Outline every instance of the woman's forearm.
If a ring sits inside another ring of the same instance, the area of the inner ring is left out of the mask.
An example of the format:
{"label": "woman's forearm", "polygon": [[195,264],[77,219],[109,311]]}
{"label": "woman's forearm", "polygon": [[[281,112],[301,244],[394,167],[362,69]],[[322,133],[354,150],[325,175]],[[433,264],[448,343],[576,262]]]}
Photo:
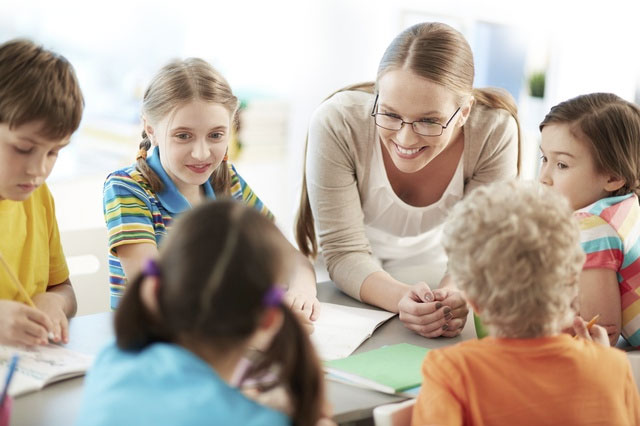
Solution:
{"label": "woman's forearm", "polygon": [[382,271],[378,271],[367,276],[362,285],[360,291],[360,297],[363,302],[380,307],[391,312],[398,312],[398,304],[400,300],[412,286],[401,282],[393,278],[386,272]]}

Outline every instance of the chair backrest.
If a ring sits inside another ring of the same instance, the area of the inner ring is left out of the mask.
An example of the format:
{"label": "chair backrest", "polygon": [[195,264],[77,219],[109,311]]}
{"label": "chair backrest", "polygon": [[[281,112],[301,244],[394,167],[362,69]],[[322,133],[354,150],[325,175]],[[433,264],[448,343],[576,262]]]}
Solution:
{"label": "chair backrest", "polygon": [[398,403],[388,404],[374,408],[373,413],[374,422],[375,426],[410,426],[412,417],[413,408],[416,402],[415,398]]}
{"label": "chair backrest", "polygon": [[70,271],[70,279],[76,295],[78,307],[77,316],[109,311],[109,287],[107,230],[103,227],[95,228],[61,231],[61,241]]}

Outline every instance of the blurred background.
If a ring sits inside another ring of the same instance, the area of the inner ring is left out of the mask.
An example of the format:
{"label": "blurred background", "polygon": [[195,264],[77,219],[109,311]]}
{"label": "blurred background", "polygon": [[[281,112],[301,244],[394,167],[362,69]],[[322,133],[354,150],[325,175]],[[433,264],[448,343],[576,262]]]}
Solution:
{"label": "blurred background", "polygon": [[[490,0],[483,1],[339,0],[202,1],[184,0],[177,2],[121,0],[102,2],[71,0],[46,1],[26,0],[0,0],[0,41],[25,36],[66,56],[74,64],[85,96],[86,108],[82,123],[70,147],[62,151],[49,183],[56,199],[60,226],[63,231],[104,226],[101,201],[103,181],[109,172],[133,162],[139,144],[141,95],[152,75],[170,59],[197,55],[209,61],[223,73],[242,102],[241,128],[231,157],[242,175],[274,213],[283,231],[290,239],[299,196],[305,135],[310,115],[326,95],[347,84],[374,79],[379,59],[392,38],[407,26],[422,21],[443,21],[460,30],[468,38],[476,59],[476,87],[501,86],[517,99],[525,138],[522,175],[531,179],[537,174],[539,134],[537,126],[551,106],[574,95],[596,91],[610,91],[637,103],[640,85],[638,13],[640,9],[638,1],[524,1]],[[80,193],[85,203],[72,202]]]}

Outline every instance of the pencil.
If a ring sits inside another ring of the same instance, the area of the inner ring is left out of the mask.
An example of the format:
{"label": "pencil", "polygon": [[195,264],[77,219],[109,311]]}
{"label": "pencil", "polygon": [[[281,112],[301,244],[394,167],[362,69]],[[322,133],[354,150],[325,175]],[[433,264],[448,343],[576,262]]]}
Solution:
{"label": "pencil", "polygon": [[23,298],[29,306],[35,308],[35,305],[21,283],[15,275],[9,265],[4,258],[0,252],[0,261],[10,277],[13,282],[14,286],[18,289],[18,291]]}
{"label": "pencil", "polygon": [[[10,277],[16,287],[23,298],[29,306],[33,308],[37,308],[29,295],[19,280],[15,275],[11,268],[4,258],[0,252],[0,261]],[[49,331],[48,334],[48,340],[54,340],[54,336],[53,332]]]}
{"label": "pencil", "polygon": [[[586,325],[587,332],[595,325],[600,315],[598,314],[596,314]],[[578,335],[577,334],[572,337],[575,339],[579,338],[578,337]]]}
{"label": "pencil", "polygon": [[8,392],[9,387],[17,365],[19,358],[17,354],[14,354],[11,359],[9,364],[4,386],[1,393],[0,398],[0,407],[3,405]]}
{"label": "pencil", "polygon": [[587,324],[586,326],[587,330],[590,330],[595,323],[596,325],[597,320],[598,320],[600,315],[598,314],[596,314]]}

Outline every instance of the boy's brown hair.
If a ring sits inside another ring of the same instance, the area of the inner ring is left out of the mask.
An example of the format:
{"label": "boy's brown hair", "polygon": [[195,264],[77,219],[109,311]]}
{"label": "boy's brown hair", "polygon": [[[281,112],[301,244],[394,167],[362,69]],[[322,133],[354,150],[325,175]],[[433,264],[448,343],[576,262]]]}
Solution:
{"label": "boy's brown hair", "polygon": [[24,39],[15,39],[0,45],[0,123],[7,123],[11,129],[30,122],[39,121],[43,124],[41,134],[45,138],[53,140],[61,139],[71,135],[79,126],[84,106],[84,100],[73,67],[64,57]]}

